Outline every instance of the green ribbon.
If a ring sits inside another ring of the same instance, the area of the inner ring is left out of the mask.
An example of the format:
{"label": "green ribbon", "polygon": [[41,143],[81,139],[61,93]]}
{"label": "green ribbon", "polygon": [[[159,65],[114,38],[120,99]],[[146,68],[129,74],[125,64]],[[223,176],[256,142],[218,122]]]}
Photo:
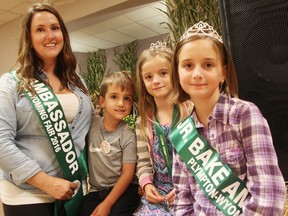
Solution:
{"label": "green ribbon", "polygon": [[[45,84],[35,80],[34,87],[36,94],[32,95],[29,91],[24,88],[24,93],[32,105],[37,114],[42,125],[48,137],[58,162],[64,174],[64,178],[72,182],[78,180],[81,184],[80,188],[72,198],[66,201],[56,200],[54,215],[57,216],[57,212],[63,201],[67,216],[78,216],[81,207],[83,195],[82,179],[85,180],[87,176],[88,170],[85,158],[85,148],[78,159],[71,134],[62,107],[53,91]],[[14,78],[20,85],[22,84],[14,72],[11,72]]]}
{"label": "green ribbon", "polygon": [[248,191],[244,182],[235,175],[227,164],[223,164],[219,155],[198,132],[195,126],[192,118],[189,116],[170,132],[170,138],[175,147],[176,150],[189,169],[190,170],[205,194],[215,206],[219,209],[226,215],[231,215],[235,216],[241,214],[243,203],[248,195]]}
{"label": "green ribbon", "polygon": [[[169,175],[172,177],[172,165],[169,154],[165,138],[164,134],[159,122],[155,115],[155,119],[156,123],[154,124],[155,126],[156,131],[159,138],[159,143],[165,160]],[[179,119],[178,110],[177,111],[177,106],[175,105],[173,110],[172,123],[171,128],[173,128],[176,123]]]}

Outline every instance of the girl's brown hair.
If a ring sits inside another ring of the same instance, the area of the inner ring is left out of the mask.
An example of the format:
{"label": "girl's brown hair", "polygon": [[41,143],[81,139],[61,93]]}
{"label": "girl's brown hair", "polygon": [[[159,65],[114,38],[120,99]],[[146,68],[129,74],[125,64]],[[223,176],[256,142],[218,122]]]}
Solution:
{"label": "girl's brown hair", "polygon": [[219,55],[221,59],[223,67],[226,67],[226,72],[224,75],[225,79],[223,83],[219,86],[220,92],[224,92],[234,97],[238,97],[238,84],[236,72],[230,53],[225,44],[211,37],[202,35],[194,35],[183,39],[177,43],[175,49],[172,61],[172,80],[174,88],[173,93],[171,97],[171,101],[176,101],[181,102],[185,101],[191,97],[181,88],[178,71],[179,61],[179,55],[183,46],[188,43],[197,40],[203,40],[205,39],[212,40],[216,51]]}

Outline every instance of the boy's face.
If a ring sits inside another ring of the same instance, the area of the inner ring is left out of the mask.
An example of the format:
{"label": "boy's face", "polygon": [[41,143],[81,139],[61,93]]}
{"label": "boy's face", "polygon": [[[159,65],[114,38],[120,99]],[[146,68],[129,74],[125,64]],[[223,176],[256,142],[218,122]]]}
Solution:
{"label": "boy's face", "polygon": [[115,121],[115,120],[119,121],[119,122],[123,120],[123,118],[130,114],[132,108],[133,100],[133,95],[131,91],[131,89],[126,89],[122,90],[121,87],[115,84],[113,84],[108,86],[107,91],[104,97],[100,96],[100,104],[101,106],[104,110],[104,114],[106,121],[108,120]]}

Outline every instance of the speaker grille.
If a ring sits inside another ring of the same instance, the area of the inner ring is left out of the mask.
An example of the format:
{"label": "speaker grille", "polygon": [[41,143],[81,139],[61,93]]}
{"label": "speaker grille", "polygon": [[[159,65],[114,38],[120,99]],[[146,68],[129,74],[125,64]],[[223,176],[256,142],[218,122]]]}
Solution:
{"label": "speaker grille", "polygon": [[222,25],[223,38],[230,48],[237,73],[239,85],[239,97],[246,100],[254,102],[259,108],[268,122],[272,133],[274,144],[277,154],[280,168],[285,179],[288,180],[288,82],[288,0],[259,0],[249,1],[227,0],[220,0],[220,13]]}

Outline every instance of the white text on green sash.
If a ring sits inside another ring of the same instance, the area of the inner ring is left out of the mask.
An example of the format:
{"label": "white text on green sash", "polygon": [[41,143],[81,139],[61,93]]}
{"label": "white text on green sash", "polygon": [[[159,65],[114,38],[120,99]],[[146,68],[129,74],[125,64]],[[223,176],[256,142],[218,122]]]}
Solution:
{"label": "white text on green sash", "polygon": [[[226,215],[237,215],[241,214],[241,211],[243,204],[248,194],[247,188],[242,186],[243,184],[240,179],[236,175],[235,178],[231,178],[231,175],[235,175],[227,165],[222,163],[220,157],[215,150],[210,147],[211,146],[207,147],[204,142],[200,137],[195,137],[197,138],[191,141],[191,133],[195,133],[196,128],[189,119],[186,119],[177,126],[178,131],[182,141],[178,148],[181,152],[181,150],[187,142],[187,144],[185,148],[186,152],[182,151],[187,156],[185,160],[188,167],[193,173],[199,184],[201,184],[202,188],[211,201],[226,212]],[[189,151],[187,153],[187,146]],[[189,141],[191,144],[189,145]]]}
{"label": "white text on green sash", "polygon": [[[41,83],[36,80],[34,87],[36,92],[38,96],[33,96],[30,92],[28,93],[31,98],[33,103],[38,111],[48,133],[49,138],[52,142],[53,146],[55,152],[59,152],[62,151],[66,153],[65,157],[65,161],[69,164],[69,168],[72,176],[79,169],[77,159],[76,153],[72,149],[73,145],[71,139],[69,139],[69,132],[60,132],[68,127],[67,123],[63,119],[59,121],[59,119],[63,118],[63,112],[58,109],[54,110],[57,107],[58,103],[54,101],[49,101],[54,97],[50,90],[49,90],[45,84]],[[44,105],[48,107],[47,113],[40,101],[39,98],[43,101]],[[57,136],[60,138],[58,140]]]}

